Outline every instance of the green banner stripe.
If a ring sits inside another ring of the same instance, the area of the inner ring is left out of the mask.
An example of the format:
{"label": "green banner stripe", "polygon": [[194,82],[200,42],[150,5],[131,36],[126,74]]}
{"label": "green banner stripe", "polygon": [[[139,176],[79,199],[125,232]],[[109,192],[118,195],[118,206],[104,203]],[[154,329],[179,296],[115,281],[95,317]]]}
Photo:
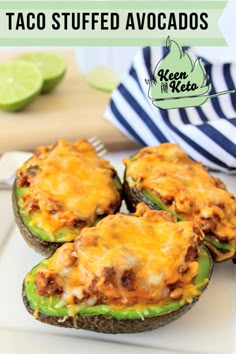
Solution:
{"label": "green banner stripe", "polygon": [[[165,46],[166,41],[160,38],[153,39],[147,38],[106,38],[96,39],[88,38],[90,39],[82,38],[65,38],[64,40],[59,38],[20,38],[0,38],[0,46],[16,46],[14,47],[23,46],[105,46],[109,45],[116,46],[160,46]],[[199,46],[226,46],[227,44],[223,38],[179,38],[175,38],[180,46],[194,45]]]}
{"label": "green banner stripe", "polygon": [[90,10],[105,10],[103,9],[112,10],[120,10],[118,9],[125,10],[129,9],[132,10],[141,10],[139,9],[148,10],[152,9],[154,10],[175,9],[192,10],[201,9],[205,10],[210,9],[223,9],[226,4],[226,0],[222,1],[218,1],[214,2],[210,1],[201,2],[197,1],[178,1],[180,2],[172,1],[149,1],[145,2],[135,1],[91,1],[60,1],[56,2],[56,6],[54,1],[43,2],[35,1],[36,2],[28,1],[24,1],[20,2],[16,1],[0,1],[0,9],[15,10],[29,9],[34,10],[39,10],[50,9],[55,11],[64,9],[71,10],[75,9],[79,10],[83,9]]}
{"label": "green banner stripe", "polygon": [[[122,45],[132,46],[163,45],[163,38],[156,38],[162,34],[166,37],[169,25],[171,36],[176,32],[175,38],[180,40],[180,45],[199,45],[222,46],[227,45],[217,26],[218,20],[226,1],[164,1],[149,1],[145,2],[135,1],[58,1],[55,7],[55,2],[49,0],[48,2],[10,1],[0,2],[0,46],[14,46],[49,45],[70,46],[76,45],[91,46],[101,45],[117,46]],[[161,12],[166,13],[167,18],[161,21],[157,15]],[[148,17],[135,18],[136,13],[152,15]],[[195,17],[204,12],[207,12],[207,19]],[[36,16],[26,17],[30,13],[36,14],[41,13],[40,18],[35,19]],[[106,16],[97,19],[90,15],[101,16],[101,12]],[[142,30],[142,36],[137,34],[136,30]],[[175,13],[177,18],[169,17]],[[183,31],[177,31],[179,25]],[[182,19],[182,12],[187,17]],[[70,16],[64,19],[64,15]],[[194,15],[194,19],[188,17]],[[199,26],[202,20],[203,26]],[[83,18],[85,14],[88,18]],[[21,18],[18,13],[22,14]],[[191,30],[195,30],[194,34]]]}

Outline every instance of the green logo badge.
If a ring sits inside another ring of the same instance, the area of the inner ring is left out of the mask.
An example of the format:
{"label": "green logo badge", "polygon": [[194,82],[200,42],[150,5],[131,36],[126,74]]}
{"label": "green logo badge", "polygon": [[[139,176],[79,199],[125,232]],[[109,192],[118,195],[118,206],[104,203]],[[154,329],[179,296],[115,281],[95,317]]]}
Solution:
{"label": "green logo badge", "polygon": [[210,95],[208,95],[211,89],[211,85],[208,81],[208,76],[200,59],[198,59],[194,62],[188,53],[180,48],[179,45],[168,37],[167,40],[167,46],[169,51],[157,64],[154,71],[154,80],[145,80],[149,87],[148,94],[150,98],[155,106],[164,109],[168,109],[198,106],[204,104],[209,99],[217,96],[236,92],[235,90],[229,90]]}

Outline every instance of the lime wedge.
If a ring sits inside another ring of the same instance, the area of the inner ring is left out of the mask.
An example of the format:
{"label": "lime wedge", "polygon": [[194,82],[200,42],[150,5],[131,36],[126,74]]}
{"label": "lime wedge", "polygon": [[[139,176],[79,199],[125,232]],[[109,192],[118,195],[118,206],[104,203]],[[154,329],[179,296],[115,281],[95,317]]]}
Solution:
{"label": "lime wedge", "polygon": [[0,108],[7,111],[15,111],[20,110],[27,106],[34,98],[40,91],[43,83],[42,76],[38,68],[34,65],[28,62],[12,60],[8,62],[0,64]]}
{"label": "lime wedge", "polygon": [[89,84],[93,87],[99,90],[107,92],[111,92],[116,88],[120,81],[120,79],[118,75],[112,70],[108,68],[104,67],[97,67],[93,69],[86,75],[86,79]]}
{"label": "lime wedge", "polygon": [[47,93],[51,91],[60,83],[64,76],[66,71],[67,65],[64,57],[58,53],[43,51],[32,51],[21,54],[18,58],[23,59],[24,61],[28,61],[36,65],[41,72],[43,77],[43,84],[41,92],[43,93]]}

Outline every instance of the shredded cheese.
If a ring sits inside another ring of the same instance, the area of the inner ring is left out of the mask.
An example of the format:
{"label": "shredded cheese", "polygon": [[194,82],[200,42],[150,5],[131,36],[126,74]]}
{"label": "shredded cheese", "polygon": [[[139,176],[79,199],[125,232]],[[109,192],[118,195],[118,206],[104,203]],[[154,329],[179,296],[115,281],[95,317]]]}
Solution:
{"label": "shredded cheese", "polygon": [[[64,281],[62,299],[69,305],[84,303],[107,303],[115,306],[119,305],[126,306],[137,304],[160,303],[169,299],[187,297],[191,295],[200,295],[193,282],[193,278],[198,274],[198,258],[187,256],[189,249],[198,247],[198,243],[203,239],[203,233],[196,226],[194,222],[186,221],[177,223],[170,219],[169,214],[161,211],[149,210],[147,206],[140,203],[134,215],[118,214],[108,216],[98,223],[96,227],[82,229],[81,235],[76,238],[73,244],[67,243],[60,247],[48,261],[48,269],[54,271],[56,276]],[[65,263],[68,267],[65,273]],[[41,274],[39,268],[37,276]]]}
{"label": "shredded cheese", "polygon": [[[64,140],[59,140],[55,146],[45,147],[39,147],[35,152],[32,158],[27,161],[17,172],[18,180],[27,180],[28,194],[24,195],[19,202],[22,208],[32,214],[31,226],[37,226],[46,231],[53,237],[54,232],[58,229],[65,226],[81,228],[87,225],[92,225],[99,215],[113,213],[119,204],[120,200],[120,196],[114,184],[113,179],[115,172],[107,160],[102,159],[97,156],[94,148],[88,141],[82,140],[72,144]],[[76,225],[77,221],[81,222]]]}
{"label": "shredded cheese", "polygon": [[126,176],[128,183],[131,188],[135,186],[140,190],[145,189],[160,198],[171,210],[185,219],[197,221],[202,228],[204,232],[216,236],[221,242],[234,242],[236,235],[236,200],[234,196],[228,192],[222,182],[218,179],[211,176],[201,163],[192,161],[182,149],[177,145],[170,143],[165,143],[155,147],[147,147],[142,149],[131,159],[124,159],[124,162],[127,167]]}

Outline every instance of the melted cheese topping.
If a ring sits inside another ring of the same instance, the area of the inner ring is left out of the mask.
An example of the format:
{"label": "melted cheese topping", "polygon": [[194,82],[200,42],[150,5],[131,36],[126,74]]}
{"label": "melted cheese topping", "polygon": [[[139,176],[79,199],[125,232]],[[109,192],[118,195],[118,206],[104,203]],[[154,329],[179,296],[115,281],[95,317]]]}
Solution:
{"label": "melted cheese topping", "polygon": [[235,239],[236,233],[236,200],[234,196],[226,190],[224,185],[220,180],[209,175],[208,171],[199,163],[192,161],[180,147],[174,144],[166,143],[155,147],[147,147],[141,150],[134,158],[123,160],[127,167],[126,177],[130,187],[136,186],[140,190],[145,189],[157,196],[173,211],[185,219],[197,221],[205,232],[212,234],[219,238],[223,242]]}
{"label": "melted cheese topping", "polygon": [[24,195],[20,203],[24,210],[29,210],[29,214],[33,211],[33,217],[30,225],[36,225],[41,228],[52,234],[59,228],[64,226],[75,227],[81,226],[75,223],[79,221],[82,226],[93,224],[98,215],[108,214],[114,212],[120,202],[120,196],[114,185],[113,178],[115,174],[114,170],[107,160],[102,159],[97,156],[94,148],[88,141],[82,140],[72,144],[64,140],[59,140],[56,145],[48,147],[39,147],[35,152],[32,158],[25,163],[17,172],[18,179],[26,176],[28,184],[28,194]]}
{"label": "melted cheese topping", "polygon": [[83,302],[87,304],[102,303],[117,305],[127,305],[154,303],[160,303],[169,299],[177,299],[191,295],[199,294],[193,283],[193,279],[198,273],[198,261],[193,257],[187,257],[188,251],[191,247],[197,249],[198,244],[203,238],[203,234],[194,223],[188,221],[176,223],[170,218],[169,214],[161,211],[149,210],[147,206],[141,203],[137,207],[136,214],[132,215],[119,214],[108,216],[98,223],[96,227],[82,229],[81,235],[76,238],[74,244],[69,243],[62,245],[49,260],[48,269],[53,271],[63,279],[64,285],[62,297],[63,301],[68,304]]}

